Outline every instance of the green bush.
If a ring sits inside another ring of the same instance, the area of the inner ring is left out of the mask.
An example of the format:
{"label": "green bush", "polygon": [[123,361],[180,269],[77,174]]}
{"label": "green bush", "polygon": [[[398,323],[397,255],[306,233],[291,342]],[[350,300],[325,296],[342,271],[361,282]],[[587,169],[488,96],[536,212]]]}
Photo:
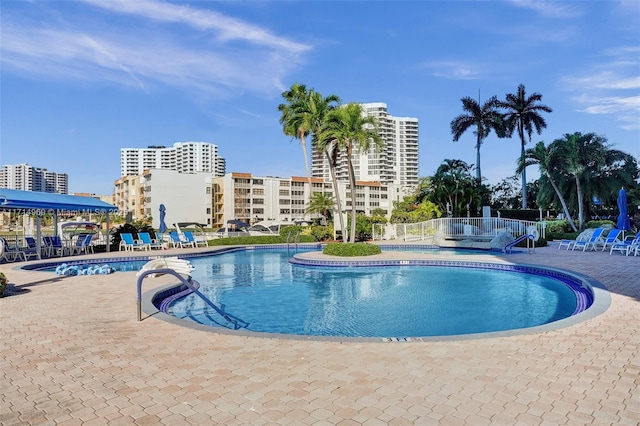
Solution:
{"label": "green bush", "polygon": [[5,273],[0,272],[0,298],[3,297],[4,297],[8,284],[8,280],[4,274]]}
{"label": "green bush", "polygon": [[566,234],[572,232],[572,230],[567,219],[561,220],[546,221],[546,228],[545,233],[548,240],[564,239]]}
{"label": "green bush", "polygon": [[373,255],[381,253],[381,248],[377,245],[365,243],[330,243],[325,246],[323,253],[326,255],[348,257]]}
{"label": "green bush", "polygon": [[[540,237],[537,242],[536,240],[535,243],[535,247],[544,247],[548,245],[548,241],[544,238]],[[527,246],[527,240],[523,240],[516,245],[516,247],[526,248]],[[529,242],[529,247],[531,247],[531,242]]]}
{"label": "green bush", "polygon": [[[251,245],[274,244],[282,244],[287,243],[287,236],[266,235],[268,236],[249,236],[233,237],[213,239],[208,241],[208,246],[242,245]],[[316,238],[311,235],[300,235],[299,243],[310,243],[317,242]]]}
{"label": "green bush", "polygon": [[586,228],[592,228],[607,227],[611,227],[615,228],[616,224],[616,223],[610,220],[592,220],[588,222],[587,221]]}

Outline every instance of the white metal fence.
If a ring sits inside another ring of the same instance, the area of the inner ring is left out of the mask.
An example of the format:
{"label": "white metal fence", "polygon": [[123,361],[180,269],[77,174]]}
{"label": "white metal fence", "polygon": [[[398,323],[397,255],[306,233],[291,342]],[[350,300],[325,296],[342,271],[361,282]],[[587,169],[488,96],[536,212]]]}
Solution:
{"label": "white metal fence", "polygon": [[500,232],[507,231],[516,238],[527,233],[534,227],[540,237],[545,238],[546,222],[540,222],[492,217],[493,218],[443,218],[433,219],[425,222],[402,224],[374,224],[372,232],[372,240],[389,240],[393,239],[405,241],[424,241],[432,244],[436,236],[448,239],[468,239],[488,242]]}

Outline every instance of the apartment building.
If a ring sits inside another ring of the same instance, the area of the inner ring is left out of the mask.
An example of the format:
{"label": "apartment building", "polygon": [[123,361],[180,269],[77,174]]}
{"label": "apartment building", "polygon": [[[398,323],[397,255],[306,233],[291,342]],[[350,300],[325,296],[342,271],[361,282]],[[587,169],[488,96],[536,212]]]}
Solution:
{"label": "apartment building", "polygon": [[226,164],[224,159],[218,155],[218,149],[217,145],[205,142],[175,142],[172,147],[158,146],[149,146],[145,148],[121,148],[121,176],[139,175],[146,169],[162,169],[173,170],[183,173],[207,172],[217,176],[224,176]]}
{"label": "apartment building", "polygon": [[170,228],[174,223],[185,222],[193,222],[212,226],[212,174],[208,172],[181,173],[175,170],[159,169],[146,169],[140,175],[124,176],[114,182],[115,190],[115,204],[121,212],[131,213],[133,220],[140,220],[150,217],[154,228],[159,228],[159,210],[160,204],[164,204],[166,211],[165,222]]}
{"label": "apartment building", "polygon": [[64,173],[51,172],[44,168],[33,167],[27,164],[17,164],[15,165],[3,165],[0,171],[0,187],[11,189],[62,194],[68,194],[68,174]]}
{"label": "apartment building", "polygon": [[[352,158],[356,179],[360,181],[375,181],[407,188],[414,187],[418,184],[419,175],[419,132],[418,119],[409,117],[395,117],[388,114],[386,103],[362,103],[363,110],[366,114],[374,117],[378,120],[380,133],[384,144],[381,151],[376,152],[373,148],[366,152],[360,152],[356,149]],[[330,179],[329,165],[324,153],[316,150],[312,153],[312,176],[325,179]],[[336,175],[336,180],[348,180],[348,171],[346,154],[342,153],[338,160]]]}
{"label": "apartment building", "polygon": [[[214,178],[212,183],[213,209],[212,223],[217,227],[223,227],[227,220],[235,219],[250,223],[266,220],[282,222],[309,221],[317,216],[305,212],[313,192],[323,192],[335,198],[333,185],[329,180],[317,177],[312,178],[310,189],[307,177],[265,177],[255,176],[249,173],[229,173],[221,177]],[[352,202],[349,181],[341,181],[337,184],[343,212],[350,212],[354,204],[358,213],[371,214],[373,210],[382,209],[389,218],[393,207],[393,201],[401,200],[406,194],[398,185],[388,185],[377,182],[356,181],[356,201]]]}

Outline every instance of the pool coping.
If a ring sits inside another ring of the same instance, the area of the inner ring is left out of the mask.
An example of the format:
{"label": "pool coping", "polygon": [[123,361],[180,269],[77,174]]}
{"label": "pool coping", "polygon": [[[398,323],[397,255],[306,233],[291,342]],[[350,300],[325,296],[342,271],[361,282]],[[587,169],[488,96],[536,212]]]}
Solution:
{"label": "pool coping", "polygon": [[[178,318],[159,311],[153,302],[157,295],[179,286],[179,283],[174,283],[142,293],[141,309],[149,317],[154,317],[160,320],[191,329],[218,334],[226,334],[258,338],[313,341],[352,342],[427,342],[472,340],[538,334],[576,325],[598,316],[606,311],[611,306],[611,297],[605,285],[591,277],[565,269],[531,264],[510,262],[505,259],[479,260],[475,254],[471,260],[467,257],[455,260],[436,258],[431,254],[404,252],[398,251],[360,258],[341,258],[325,255],[320,252],[300,253],[294,255],[289,261],[303,266],[320,267],[350,267],[371,266],[375,267],[390,266],[466,266],[502,270],[526,269],[549,272],[548,276],[561,275],[568,276],[580,282],[582,286],[591,290],[593,297],[593,302],[587,309],[574,315],[546,324],[524,328],[491,332],[438,336],[410,337],[360,337],[338,336],[312,336],[292,334],[253,332],[248,330],[234,330],[206,325]],[[397,259],[399,252],[403,259]],[[252,251],[253,246],[247,248]]]}

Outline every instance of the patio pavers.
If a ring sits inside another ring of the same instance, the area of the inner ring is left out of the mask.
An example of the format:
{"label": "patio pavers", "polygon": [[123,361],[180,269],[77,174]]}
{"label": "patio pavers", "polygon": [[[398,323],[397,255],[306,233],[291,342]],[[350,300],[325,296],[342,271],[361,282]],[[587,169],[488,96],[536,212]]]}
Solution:
{"label": "patio pavers", "polygon": [[[330,425],[421,424],[565,424],[570,425],[593,424],[640,425],[640,258],[604,253],[557,250],[554,245],[528,253],[494,256],[509,261],[570,269],[604,283],[611,292],[611,305],[605,313],[576,325],[537,334],[467,340],[394,343],[314,341],[248,337],[191,330],[150,317],[137,323],[135,307],[135,273],[66,277],[15,270],[16,264],[4,264],[0,268],[22,292],[0,300],[1,339],[0,425],[70,424],[219,424]],[[168,283],[171,276],[145,280],[144,291]]]}

